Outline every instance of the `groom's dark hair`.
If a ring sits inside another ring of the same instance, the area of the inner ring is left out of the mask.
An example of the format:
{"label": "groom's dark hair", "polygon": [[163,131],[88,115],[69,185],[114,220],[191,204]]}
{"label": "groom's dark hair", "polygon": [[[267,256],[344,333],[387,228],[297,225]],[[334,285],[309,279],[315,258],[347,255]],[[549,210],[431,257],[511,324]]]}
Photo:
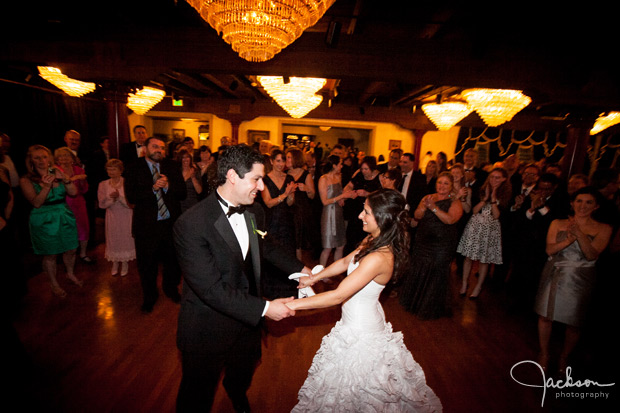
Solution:
{"label": "groom's dark hair", "polygon": [[240,145],[229,146],[218,156],[217,165],[217,185],[223,185],[226,181],[226,176],[229,170],[233,169],[241,179],[243,178],[247,172],[251,171],[254,164],[264,164],[264,160],[261,154],[260,154],[249,146],[245,144],[238,144]]}

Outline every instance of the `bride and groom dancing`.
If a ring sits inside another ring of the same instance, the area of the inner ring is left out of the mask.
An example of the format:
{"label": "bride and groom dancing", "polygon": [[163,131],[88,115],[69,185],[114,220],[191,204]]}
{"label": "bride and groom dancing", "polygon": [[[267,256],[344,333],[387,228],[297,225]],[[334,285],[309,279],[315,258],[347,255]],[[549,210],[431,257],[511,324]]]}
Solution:
{"label": "bride and groom dancing", "polygon": [[[175,224],[174,239],[184,277],[182,300],[178,323],[177,344],[181,351],[182,377],[177,398],[177,411],[210,411],[221,373],[224,372],[223,385],[237,412],[251,411],[246,393],[250,386],[254,370],[261,357],[261,321],[265,317],[278,321],[300,310],[327,307],[343,303],[342,318],[325,338],[313,362],[306,380],[299,393],[299,402],[292,410],[296,412],[327,411],[442,411],[441,403],[425,381],[424,373],[404,345],[401,333],[393,333],[390,324],[386,322],[378,297],[386,284],[402,271],[408,243],[404,221],[405,200],[394,190],[381,190],[368,197],[360,218],[368,235],[358,249],[315,275],[299,261],[282,253],[264,234],[264,211],[252,201],[263,188],[263,157],[245,144],[228,147],[218,160],[218,188],[212,195],[182,215]],[[309,275],[300,278],[300,288],[313,285],[317,280],[347,272],[348,276],[333,290],[302,299],[284,298],[267,302],[259,296],[261,260],[266,259],[289,274],[300,272]]]}

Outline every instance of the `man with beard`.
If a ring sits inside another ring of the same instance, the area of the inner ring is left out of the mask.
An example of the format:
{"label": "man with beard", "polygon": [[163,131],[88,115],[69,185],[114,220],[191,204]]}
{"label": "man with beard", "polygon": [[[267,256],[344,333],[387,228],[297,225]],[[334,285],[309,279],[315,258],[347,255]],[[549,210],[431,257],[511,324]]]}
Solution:
{"label": "man with beard", "polygon": [[157,284],[158,266],[161,261],[163,267],[162,288],[165,294],[174,302],[180,302],[180,295],[178,291],[181,275],[172,239],[172,228],[181,211],[180,201],[186,198],[186,188],[179,164],[173,161],[165,159],[165,144],[162,140],[151,137],[145,141],[145,156],[128,165],[125,175],[125,191],[128,202],[134,205],[132,230],[135,241],[137,262],[143,294],[142,312],[151,313],[158,297]]}

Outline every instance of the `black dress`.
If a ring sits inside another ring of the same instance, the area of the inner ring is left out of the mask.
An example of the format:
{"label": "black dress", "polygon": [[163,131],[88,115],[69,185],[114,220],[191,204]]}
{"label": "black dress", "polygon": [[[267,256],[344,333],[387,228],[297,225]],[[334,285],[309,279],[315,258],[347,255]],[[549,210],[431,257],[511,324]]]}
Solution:
{"label": "black dress", "polygon": [[[449,276],[451,262],[455,254],[458,237],[458,230],[455,224],[450,225],[443,223],[431,210],[426,210],[417,227],[416,236],[412,251],[410,271],[404,277],[401,291],[399,295],[401,304],[407,311],[417,315],[421,319],[434,319],[451,315],[451,309],[449,303]],[[452,198],[436,202],[437,208],[447,213],[451,205]]]}
{"label": "black dress", "polygon": [[[291,256],[295,256],[295,232],[292,208],[284,201],[270,208],[264,207],[266,214],[266,227],[268,235],[274,243],[277,243],[282,250],[287,252]],[[276,266],[267,261],[264,264],[264,270],[261,279],[262,293],[268,299],[297,295],[296,284],[287,279],[290,274],[286,274]],[[263,178],[266,192],[267,190],[272,198],[276,198],[284,193],[288,184],[294,180],[292,176],[287,175],[281,188],[280,189],[268,175]]]}
{"label": "black dress", "polygon": [[[296,249],[310,250],[313,246],[311,241],[314,237],[312,233],[313,227],[312,215],[313,213],[310,199],[305,191],[297,190],[295,193],[295,202],[291,207],[294,221],[295,235],[295,243]],[[294,181],[298,184],[301,183],[305,184],[309,171],[304,171],[297,180]],[[314,226],[314,230],[316,230],[316,226]]]}
{"label": "black dress", "polygon": [[[290,248],[295,245],[294,222],[292,208],[284,201],[270,208],[266,208],[266,215],[267,231],[273,238],[277,242],[282,246],[286,248]],[[276,198],[284,193],[288,184],[294,181],[293,176],[287,175],[281,188],[280,189],[268,175],[263,178],[265,186],[265,190],[268,190],[272,199]]]}

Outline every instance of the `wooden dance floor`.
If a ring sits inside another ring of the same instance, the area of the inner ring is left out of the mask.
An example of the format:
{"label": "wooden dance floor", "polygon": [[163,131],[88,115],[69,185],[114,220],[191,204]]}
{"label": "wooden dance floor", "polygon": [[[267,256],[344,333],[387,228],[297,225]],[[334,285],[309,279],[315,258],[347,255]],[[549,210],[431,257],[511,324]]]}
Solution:
{"label": "wooden dance floor", "polygon": [[[129,275],[122,278],[109,275],[110,265],[103,257],[104,246],[100,243],[92,251],[98,265],[77,264],[77,274],[85,281],[82,288],[70,285],[63,276],[58,277],[69,294],[62,300],[52,296],[46,276],[37,272],[36,258],[27,261],[27,266],[34,268],[28,282],[28,292],[13,323],[17,341],[5,356],[10,359],[8,407],[14,401],[21,411],[69,412],[173,412],[181,373],[178,351],[175,344],[176,324],[179,307],[161,294],[153,312],[145,315],[140,312],[141,292],[135,262],[131,262]],[[452,272],[453,317],[423,322],[404,311],[394,297],[383,297],[386,315],[396,331],[403,331],[406,345],[425,372],[427,381],[442,401],[445,412],[611,411],[618,394],[617,387],[570,387],[564,392],[585,393],[606,392],[608,396],[558,395],[559,389],[548,388],[543,406],[543,388],[524,386],[511,377],[511,369],[516,363],[537,358],[536,317],[531,313],[511,311],[503,291],[486,286],[477,302],[459,297],[457,275]],[[248,395],[254,412],[277,413],[290,411],[321,341],[340,317],[340,309],[307,311],[280,322],[268,322],[263,344],[263,357]],[[616,350],[604,334],[591,332],[583,337],[572,376],[573,380],[593,380],[603,383],[615,382],[616,372],[607,359]],[[515,378],[522,382],[542,386],[542,374],[531,364],[524,363],[514,369]],[[232,407],[220,385],[213,412],[232,412]],[[561,331],[554,339],[556,349],[562,339]]]}

